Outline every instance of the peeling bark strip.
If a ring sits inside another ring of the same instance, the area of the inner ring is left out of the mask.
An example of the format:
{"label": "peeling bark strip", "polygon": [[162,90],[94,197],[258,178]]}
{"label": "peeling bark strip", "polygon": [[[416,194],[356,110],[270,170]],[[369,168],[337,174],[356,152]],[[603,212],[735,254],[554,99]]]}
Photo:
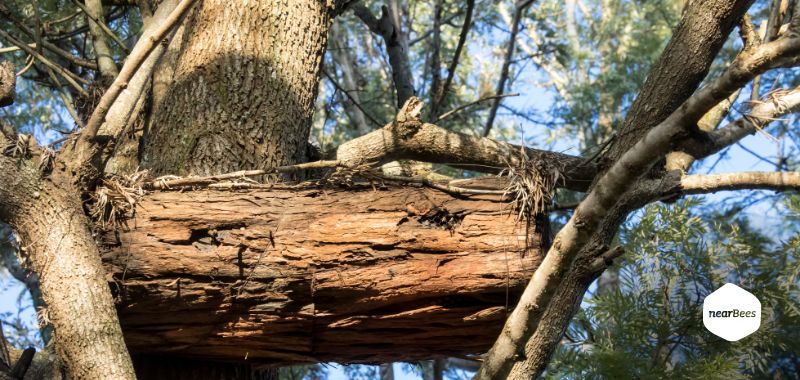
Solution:
{"label": "peeling bark strip", "polygon": [[13,104],[15,97],[16,76],[13,66],[10,61],[2,61],[0,64],[0,107],[4,107]]}
{"label": "peeling bark strip", "polygon": [[[459,199],[432,189],[413,187],[393,187],[376,191],[369,187],[344,190],[328,189],[291,190],[156,192],[144,198],[129,231],[108,235],[104,261],[120,300],[118,311],[131,352],[169,352],[176,355],[280,364],[316,361],[375,362],[424,359],[434,356],[485,352],[497,336],[505,318],[541,259],[539,252],[525,253],[525,223],[516,224],[504,201],[490,194]],[[539,236],[532,236],[528,246],[538,247]]]}

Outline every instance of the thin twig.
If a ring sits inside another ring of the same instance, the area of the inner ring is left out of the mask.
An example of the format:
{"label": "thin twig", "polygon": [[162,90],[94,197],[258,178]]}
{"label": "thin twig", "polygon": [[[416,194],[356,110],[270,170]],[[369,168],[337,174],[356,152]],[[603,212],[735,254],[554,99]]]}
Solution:
{"label": "thin twig", "polygon": [[[2,54],[14,52],[20,50],[21,48],[17,46],[12,46],[10,47],[0,48],[0,54]],[[36,48],[36,44],[35,43],[31,43],[27,45],[32,48]]]}
{"label": "thin twig", "polygon": [[475,4],[475,0],[467,0],[467,7],[464,21],[454,53],[450,66],[448,68],[448,74],[441,88],[438,101],[436,101],[436,104],[440,104],[444,101],[445,97],[454,78],[455,74],[463,48],[466,42],[466,39],[472,24],[472,17]]}
{"label": "thin twig", "polygon": [[56,64],[52,62],[27,45],[0,28],[0,36],[4,38],[14,45],[20,48],[28,54],[33,56],[41,62],[54,70],[67,80],[67,82],[75,88],[75,90],[85,96],[89,95],[78,82],[82,82],[83,85],[88,84],[88,82],[84,79]]}
{"label": "thin twig", "polygon": [[29,54],[27,60],[26,58],[27,63],[25,67],[16,73],[15,76],[19,77],[29,70],[34,65],[35,61],[35,57]]}
{"label": "thin twig", "polygon": [[[525,11],[533,2],[533,0],[519,1],[515,4],[515,11],[512,23],[512,28],[500,75],[495,93],[499,95],[503,93],[507,82],[511,63],[516,46],[516,38],[520,28],[520,23],[522,16]],[[493,104],[486,122],[482,136],[487,137],[491,131],[500,103],[500,98],[497,98]]]}
{"label": "thin twig", "polygon": [[222,183],[222,181],[233,179],[238,179],[280,173],[295,173],[303,170],[329,168],[335,168],[341,166],[338,161],[315,161],[293,165],[283,166],[272,169],[244,170],[216,175],[200,177],[190,177],[184,178],[172,177],[168,179],[161,177],[143,186],[149,189],[162,190],[166,190],[174,188],[195,187],[211,187],[215,184],[218,185],[212,187],[240,187],[241,184],[233,182]]}
{"label": "thin twig", "polygon": [[70,115],[73,119],[77,126],[82,128],[84,125],[73,105],[71,100],[67,96],[58,78],[50,67],[46,66],[47,72],[54,85],[55,85],[58,93],[65,107]]}
{"label": "thin twig", "polygon": [[486,96],[474,101],[455,108],[443,114],[432,122],[435,123],[440,121],[448,117],[465,109],[473,106],[485,101],[495,99],[507,97],[512,97],[519,96],[519,93],[511,93],[507,94],[501,94]]}
{"label": "thin twig", "polygon": [[452,194],[459,195],[505,195],[505,190],[489,190],[465,188],[452,186],[448,184],[444,184],[435,182],[423,177],[409,177],[381,174],[380,177],[387,180],[411,183],[417,183]]}
{"label": "thin twig", "polygon": [[[36,49],[40,46],[49,50],[64,59],[78,66],[84,67],[93,70],[98,70],[98,65],[91,61],[77,57],[59,47],[43,38],[42,38],[41,34],[32,29],[23,21],[18,18],[7,8],[0,6],[0,15],[10,21],[24,33],[37,41],[27,45],[31,48]],[[0,53],[20,50],[19,46],[10,48],[0,49]],[[41,44],[37,44],[37,42],[41,42]]]}
{"label": "thin twig", "polygon": [[385,124],[378,121],[371,115],[352,97],[348,91],[340,86],[336,81],[327,71],[323,70],[323,73],[337,90],[343,93],[375,126],[380,127],[384,126]]}

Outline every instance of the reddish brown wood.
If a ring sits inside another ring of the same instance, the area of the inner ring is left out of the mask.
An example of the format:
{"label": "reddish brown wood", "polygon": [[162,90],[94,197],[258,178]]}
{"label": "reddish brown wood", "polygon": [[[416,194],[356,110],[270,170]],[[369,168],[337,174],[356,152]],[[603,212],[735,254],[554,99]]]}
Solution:
{"label": "reddish brown wood", "polygon": [[332,189],[159,192],[145,196],[129,229],[108,235],[104,260],[119,300],[118,309],[128,345],[133,352],[170,352],[178,355],[223,360],[241,360],[277,364],[317,361],[376,362],[422,359],[437,355],[452,355],[485,352],[495,339],[509,310],[540,261],[539,238],[529,237],[527,254],[525,226],[509,215],[508,204],[491,195],[456,198],[436,190],[414,187],[395,187],[379,190],[370,188]]}

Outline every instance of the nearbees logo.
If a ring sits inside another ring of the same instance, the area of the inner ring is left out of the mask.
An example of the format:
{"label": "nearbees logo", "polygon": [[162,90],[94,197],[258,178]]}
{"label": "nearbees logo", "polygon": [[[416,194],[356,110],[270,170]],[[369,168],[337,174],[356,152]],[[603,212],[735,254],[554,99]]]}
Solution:
{"label": "nearbees logo", "polygon": [[734,309],[729,311],[715,311],[711,310],[708,312],[710,318],[717,318],[721,317],[725,318],[730,317],[753,317],[753,318],[757,317],[757,311],[741,311],[737,309]]}
{"label": "nearbees logo", "polygon": [[706,297],[703,304],[703,323],[710,332],[729,341],[737,341],[757,331],[760,326],[761,318],[761,303],[753,294],[731,283],[727,283]]}

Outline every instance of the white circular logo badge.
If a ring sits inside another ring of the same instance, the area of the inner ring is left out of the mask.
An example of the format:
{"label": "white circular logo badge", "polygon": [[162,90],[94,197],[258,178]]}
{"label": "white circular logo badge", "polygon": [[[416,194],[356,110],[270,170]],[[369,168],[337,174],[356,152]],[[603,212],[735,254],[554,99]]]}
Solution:
{"label": "white circular logo badge", "polygon": [[757,331],[761,322],[761,303],[754,295],[734,284],[727,283],[706,297],[703,304],[703,323],[710,332],[728,341],[737,341]]}

